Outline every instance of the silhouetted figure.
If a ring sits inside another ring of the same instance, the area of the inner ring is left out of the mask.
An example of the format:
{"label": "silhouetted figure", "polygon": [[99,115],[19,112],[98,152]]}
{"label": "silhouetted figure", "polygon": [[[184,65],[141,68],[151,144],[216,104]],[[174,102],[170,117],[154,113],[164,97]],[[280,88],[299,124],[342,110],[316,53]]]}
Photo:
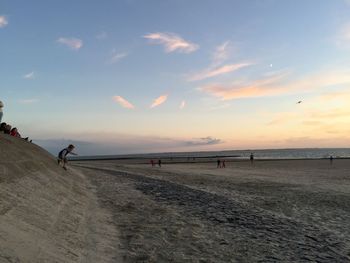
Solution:
{"label": "silhouetted figure", "polygon": [[219,158],[217,161],[217,168],[221,168],[221,160]]}
{"label": "silhouetted figure", "polygon": [[158,166],[161,167],[162,163],[160,158],[158,161]]}
{"label": "silhouetted figure", "polygon": [[151,159],[150,162],[152,167],[156,166],[155,165],[155,163],[153,159]]}
{"label": "silhouetted figure", "polygon": [[334,159],[332,155],[331,155],[329,159],[330,161],[330,165],[334,164],[333,163],[333,159]]}
{"label": "silhouetted figure", "polygon": [[222,168],[226,168],[225,162],[227,161],[223,160],[222,163]]}
{"label": "silhouetted figure", "polygon": [[250,161],[252,165],[254,162],[254,155],[252,152],[250,155]]}
{"label": "silhouetted figure", "polygon": [[7,124],[4,122],[0,124],[0,133],[5,133],[6,128]]}
{"label": "silhouetted figure", "polygon": [[3,115],[3,109],[4,105],[2,101],[0,101],[0,123],[1,123]]}

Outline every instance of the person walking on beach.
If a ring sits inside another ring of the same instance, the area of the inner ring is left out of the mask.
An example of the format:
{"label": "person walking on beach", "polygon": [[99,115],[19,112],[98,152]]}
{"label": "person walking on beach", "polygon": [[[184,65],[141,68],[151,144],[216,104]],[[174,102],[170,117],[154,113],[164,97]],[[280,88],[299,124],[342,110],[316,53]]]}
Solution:
{"label": "person walking on beach", "polygon": [[219,158],[217,161],[217,168],[221,168],[221,160]]}
{"label": "person walking on beach", "polygon": [[60,165],[62,161],[63,163],[63,169],[67,170],[66,165],[68,161],[67,160],[67,155],[69,154],[73,155],[77,155],[77,154],[73,152],[73,151],[75,147],[75,146],[71,144],[66,148],[65,148],[59,152],[58,157],[58,165]]}
{"label": "person walking on beach", "polygon": [[159,167],[161,167],[161,159],[159,159],[158,162]]}
{"label": "person walking on beach", "polygon": [[2,101],[0,101],[0,124],[2,121],[3,113],[3,109],[4,105]]}
{"label": "person walking on beach", "polygon": [[222,162],[222,168],[226,168],[225,161],[224,159]]}
{"label": "person walking on beach", "polygon": [[254,162],[254,155],[252,152],[250,155],[250,161],[252,165]]}
{"label": "person walking on beach", "polygon": [[333,163],[333,159],[334,159],[332,155],[331,154],[329,159],[330,161],[330,165],[334,164]]}

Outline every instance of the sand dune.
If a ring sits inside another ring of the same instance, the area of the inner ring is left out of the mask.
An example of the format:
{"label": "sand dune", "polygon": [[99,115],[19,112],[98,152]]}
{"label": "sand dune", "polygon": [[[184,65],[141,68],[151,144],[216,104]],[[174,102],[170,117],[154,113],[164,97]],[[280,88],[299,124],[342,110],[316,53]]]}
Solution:
{"label": "sand dune", "polygon": [[116,229],[108,223],[111,219],[109,214],[98,206],[97,200],[89,184],[83,174],[73,169],[67,172],[57,166],[56,160],[45,151],[37,146],[19,139],[4,135],[0,135],[0,262],[115,262],[118,242]]}

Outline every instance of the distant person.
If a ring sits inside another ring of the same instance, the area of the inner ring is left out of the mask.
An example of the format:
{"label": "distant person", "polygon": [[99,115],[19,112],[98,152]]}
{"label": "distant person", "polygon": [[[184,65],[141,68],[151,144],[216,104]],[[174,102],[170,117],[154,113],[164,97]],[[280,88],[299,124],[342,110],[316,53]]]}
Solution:
{"label": "distant person", "polygon": [[6,125],[4,131],[4,133],[10,135],[12,127],[11,125],[7,124]]}
{"label": "distant person", "polygon": [[250,161],[252,165],[254,162],[254,155],[252,152],[250,155]]}
{"label": "distant person", "polygon": [[162,166],[162,162],[160,158],[158,161],[158,166],[161,167]]}
{"label": "distant person", "polygon": [[225,162],[227,161],[225,160],[223,160],[222,163],[222,168],[226,168]]}
{"label": "distant person", "polygon": [[58,165],[60,165],[62,161],[63,163],[63,169],[67,170],[66,165],[68,161],[67,160],[67,155],[69,154],[74,155],[78,155],[72,151],[75,149],[75,146],[71,144],[68,147],[60,151],[58,155]]}
{"label": "distant person", "polygon": [[217,161],[217,168],[221,168],[221,160],[219,158]]}
{"label": "distant person", "polygon": [[10,132],[10,135],[18,138],[21,138],[21,136],[17,129],[18,128],[12,128]]}
{"label": "distant person", "polygon": [[152,167],[154,167],[155,164],[153,159],[151,159],[150,162]]}
{"label": "distant person", "polygon": [[0,133],[5,133],[5,131],[7,124],[4,122],[0,124]]}
{"label": "distant person", "polygon": [[3,109],[4,105],[2,101],[0,101],[0,123],[1,123],[3,115]]}
{"label": "distant person", "polygon": [[332,155],[329,157],[330,162],[331,166],[333,163],[333,159],[334,159]]}

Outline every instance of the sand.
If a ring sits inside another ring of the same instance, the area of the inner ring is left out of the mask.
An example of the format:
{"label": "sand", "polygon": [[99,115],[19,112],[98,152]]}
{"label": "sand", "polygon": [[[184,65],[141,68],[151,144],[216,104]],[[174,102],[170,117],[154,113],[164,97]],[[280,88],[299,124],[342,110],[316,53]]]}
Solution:
{"label": "sand", "polygon": [[350,160],[335,160],[332,166],[327,160],[289,161],[260,161],[252,165],[247,161],[226,162],[226,169],[217,169],[215,161],[201,159],[191,163],[164,163],[163,167],[151,167],[142,160],[71,162],[67,172],[58,166],[54,157],[36,145],[5,135],[0,135],[0,263],[7,262],[169,262],[350,262]]}
{"label": "sand", "polygon": [[350,262],[350,160],[336,160],[332,166],[327,160],[301,160],[297,161],[259,161],[252,165],[248,162],[226,162],[227,168],[218,170],[215,163],[164,164],[161,168],[153,168],[146,164],[122,161],[95,161],[77,162],[73,165],[80,169],[95,187],[100,206],[111,213],[113,217],[113,224],[119,234],[119,251],[123,262]]}

